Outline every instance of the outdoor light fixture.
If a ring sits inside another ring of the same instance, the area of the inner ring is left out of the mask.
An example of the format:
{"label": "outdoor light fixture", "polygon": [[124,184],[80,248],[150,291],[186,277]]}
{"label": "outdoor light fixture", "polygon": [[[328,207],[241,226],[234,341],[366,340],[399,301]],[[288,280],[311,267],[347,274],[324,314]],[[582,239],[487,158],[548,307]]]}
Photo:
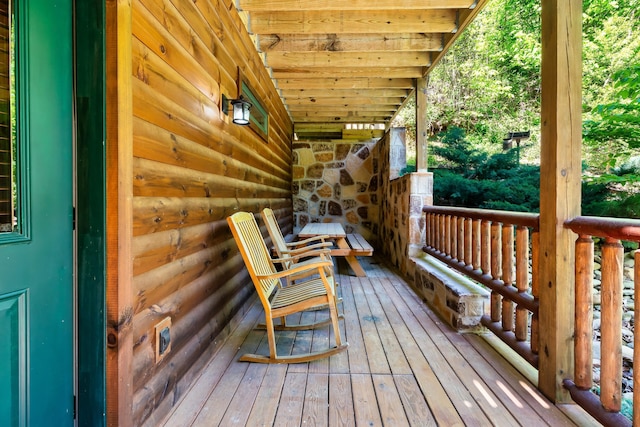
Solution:
{"label": "outdoor light fixture", "polygon": [[244,126],[249,124],[250,113],[251,103],[243,99],[241,95],[239,99],[228,99],[223,93],[222,98],[222,113],[229,115],[229,104],[231,104],[233,109],[233,123]]}

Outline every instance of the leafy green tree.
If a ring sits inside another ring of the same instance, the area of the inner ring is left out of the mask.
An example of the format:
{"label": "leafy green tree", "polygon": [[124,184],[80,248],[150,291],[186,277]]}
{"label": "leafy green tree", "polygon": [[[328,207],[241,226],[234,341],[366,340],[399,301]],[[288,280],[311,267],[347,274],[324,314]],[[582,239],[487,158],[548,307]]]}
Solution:
{"label": "leafy green tree", "polygon": [[[598,149],[604,144],[613,144],[627,152],[640,148],[640,63],[617,72],[613,76],[613,86],[617,89],[615,101],[593,107],[591,114],[591,119],[584,122],[583,136],[585,144],[590,146],[594,149]],[[610,161],[606,166],[612,167],[617,166]]]}

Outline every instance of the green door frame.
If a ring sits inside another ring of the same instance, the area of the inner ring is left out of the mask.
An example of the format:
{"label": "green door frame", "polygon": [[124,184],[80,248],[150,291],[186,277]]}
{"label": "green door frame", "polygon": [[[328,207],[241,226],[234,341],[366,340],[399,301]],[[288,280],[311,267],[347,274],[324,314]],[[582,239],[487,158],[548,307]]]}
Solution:
{"label": "green door frame", "polygon": [[106,210],[105,145],[105,2],[101,0],[76,0],[74,6],[76,132],[76,166],[77,292],[77,394],[77,417],[79,426],[106,426],[106,294],[106,271],[105,214]]}

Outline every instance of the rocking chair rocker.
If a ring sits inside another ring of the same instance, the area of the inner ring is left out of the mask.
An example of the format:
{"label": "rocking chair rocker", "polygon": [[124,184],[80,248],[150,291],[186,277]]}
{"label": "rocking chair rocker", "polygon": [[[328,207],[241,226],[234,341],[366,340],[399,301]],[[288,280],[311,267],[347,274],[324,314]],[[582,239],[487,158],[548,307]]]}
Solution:
{"label": "rocking chair rocker", "polygon": [[[334,292],[333,277],[327,275],[326,268],[332,268],[332,261],[325,260],[295,264],[278,272],[272,261],[253,214],[245,212],[239,212],[226,218],[264,309],[270,355],[246,354],[241,357],[240,361],[267,363],[302,363],[330,356],[343,351],[348,347],[348,343],[342,343],[338,321],[339,317]],[[333,326],[336,345],[326,350],[302,355],[277,356],[275,330],[298,330],[313,329],[330,324]],[[320,306],[328,306],[330,318],[326,321],[302,325],[286,325],[286,316]],[[295,276],[311,270],[311,274],[305,281],[297,281],[295,285],[283,287],[280,280]],[[281,325],[274,325],[273,318],[281,318]]]}

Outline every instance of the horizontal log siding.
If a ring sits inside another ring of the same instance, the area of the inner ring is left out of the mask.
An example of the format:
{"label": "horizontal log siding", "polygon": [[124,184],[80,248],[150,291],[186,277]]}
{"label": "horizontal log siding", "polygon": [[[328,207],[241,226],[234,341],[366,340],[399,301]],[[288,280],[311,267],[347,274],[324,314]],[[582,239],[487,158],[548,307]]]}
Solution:
{"label": "horizontal log siding", "polygon": [[[278,212],[284,232],[291,231],[291,146],[292,124],[234,8],[222,1],[175,2],[168,0],[134,0],[132,4],[133,142],[133,297],[133,425],[160,421],[189,386],[198,369],[227,332],[228,324],[253,294],[252,286],[225,220],[227,216],[238,210],[259,211],[267,205]],[[250,129],[231,124],[229,119],[221,114],[219,104],[222,94],[235,99],[238,66],[269,111],[269,140],[265,141]],[[159,364],[155,363],[155,325],[167,316],[172,318],[171,353]]]}

